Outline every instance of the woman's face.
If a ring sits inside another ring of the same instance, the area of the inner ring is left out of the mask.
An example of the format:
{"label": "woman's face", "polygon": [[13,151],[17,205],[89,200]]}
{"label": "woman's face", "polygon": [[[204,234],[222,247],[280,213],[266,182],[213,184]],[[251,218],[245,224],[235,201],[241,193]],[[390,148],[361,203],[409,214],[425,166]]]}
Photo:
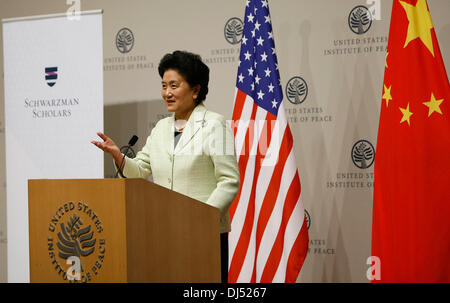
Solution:
{"label": "woman's face", "polygon": [[197,99],[200,86],[191,87],[181,74],[179,74],[176,70],[170,69],[163,74],[162,83],[162,91],[161,93],[166,105],[169,112],[174,112],[177,119],[183,119],[187,120],[190,114],[196,106],[195,99]]}

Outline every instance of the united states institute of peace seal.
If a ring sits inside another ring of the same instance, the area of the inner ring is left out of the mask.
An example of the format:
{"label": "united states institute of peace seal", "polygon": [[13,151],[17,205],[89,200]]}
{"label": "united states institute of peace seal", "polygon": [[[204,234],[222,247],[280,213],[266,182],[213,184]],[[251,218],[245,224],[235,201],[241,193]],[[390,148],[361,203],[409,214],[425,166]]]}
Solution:
{"label": "united states institute of peace seal", "polygon": [[130,29],[126,28],[121,28],[118,32],[116,36],[116,40],[115,41],[117,50],[121,53],[123,54],[127,53],[131,51],[134,45],[135,39],[133,33]]}
{"label": "united states institute of peace seal", "polygon": [[308,94],[308,87],[306,82],[302,77],[296,76],[290,79],[286,85],[286,90],[285,88],[287,98],[290,103],[294,104],[300,104],[304,102]]}
{"label": "united states institute of peace seal", "polygon": [[103,236],[103,226],[98,214],[85,202],[67,202],[55,210],[55,215],[50,219],[48,231],[47,243],[48,253],[51,265],[57,273],[63,280],[75,282],[88,282],[95,278],[100,273],[106,253],[106,241]]}
{"label": "united states institute of peace seal", "polygon": [[370,11],[367,7],[360,5],[355,7],[354,7],[349,14],[348,18],[348,22],[350,30],[354,33],[360,35],[361,35],[367,32],[370,28],[372,24],[373,17]]}
{"label": "united states institute of peace seal", "polygon": [[351,153],[352,160],[355,166],[359,168],[364,169],[368,168],[373,164],[375,156],[375,149],[371,143],[369,141],[365,140],[358,140],[353,146]]}
{"label": "united states institute of peace seal", "polygon": [[242,38],[243,30],[244,25],[241,19],[240,19],[236,17],[229,19],[226,23],[224,29],[224,34],[226,41],[233,45],[236,44],[240,43]]}

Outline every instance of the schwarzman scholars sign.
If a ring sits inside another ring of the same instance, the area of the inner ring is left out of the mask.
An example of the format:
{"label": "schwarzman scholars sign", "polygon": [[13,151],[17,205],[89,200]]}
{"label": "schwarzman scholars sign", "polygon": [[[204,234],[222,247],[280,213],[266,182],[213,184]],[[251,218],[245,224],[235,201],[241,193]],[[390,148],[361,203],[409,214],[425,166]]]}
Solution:
{"label": "schwarzman scholars sign", "polygon": [[[29,217],[28,188],[27,183],[29,179],[58,179],[103,178],[103,155],[88,145],[97,131],[103,131],[103,72],[102,11],[81,12],[79,20],[69,20],[65,14],[36,16],[3,20],[5,108],[6,181],[8,248],[8,282],[26,282],[30,281]],[[59,257],[73,249],[75,257],[79,256],[83,270],[80,276],[88,280],[94,274],[92,262],[84,262],[85,254],[95,247],[95,255],[100,259],[102,248],[102,237],[81,211],[61,217],[48,243],[49,262],[62,277],[67,275],[60,270],[67,260]],[[81,230],[91,225],[91,230],[82,235]],[[21,163],[21,169],[17,169],[17,163]],[[73,213],[79,205],[74,204]]]}
{"label": "schwarzman scholars sign", "polygon": [[[80,96],[64,97],[55,97],[53,96],[55,92],[59,93],[62,91],[54,88],[54,87],[57,82],[58,76],[58,67],[45,67],[45,83],[50,87],[45,92],[47,96],[45,97],[26,97],[24,100],[24,108],[29,109],[31,113],[31,118],[67,118],[72,116],[74,108],[78,107],[80,104]],[[61,81],[67,81],[66,79]]]}
{"label": "schwarzman scholars sign", "polygon": [[80,104],[79,98],[75,97],[71,98],[44,99],[32,99],[26,98],[24,101],[24,108],[30,109],[32,118],[58,118],[71,117],[73,108],[74,108]]}

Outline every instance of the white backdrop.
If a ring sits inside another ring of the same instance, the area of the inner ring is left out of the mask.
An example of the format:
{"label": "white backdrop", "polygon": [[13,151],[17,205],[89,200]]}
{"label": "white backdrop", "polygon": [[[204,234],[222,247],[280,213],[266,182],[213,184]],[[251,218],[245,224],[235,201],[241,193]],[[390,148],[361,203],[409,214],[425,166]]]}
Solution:
{"label": "white backdrop", "polygon": [[98,11],[81,16],[80,20],[68,20],[65,15],[3,20],[4,68],[5,82],[6,176],[7,182],[8,278],[9,282],[29,282],[28,207],[27,179],[66,178],[103,178],[103,155],[89,142],[95,137],[96,131],[103,131],[103,84],[102,61],[102,13]]}

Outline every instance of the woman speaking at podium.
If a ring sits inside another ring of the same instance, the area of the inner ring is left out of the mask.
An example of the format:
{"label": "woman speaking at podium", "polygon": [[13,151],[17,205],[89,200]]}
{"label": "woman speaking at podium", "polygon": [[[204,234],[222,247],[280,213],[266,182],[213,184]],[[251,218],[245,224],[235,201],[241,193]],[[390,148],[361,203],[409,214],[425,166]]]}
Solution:
{"label": "woman speaking at podium", "polygon": [[[223,116],[206,109],[203,103],[208,92],[209,69],[202,61],[199,55],[181,51],[176,51],[171,54],[167,54],[161,59],[158,70],[162,80],[162,96],[168,109],[173,115],[159,121],[153,129],[142,150],[138,152],[134,159],[126,157],[119,170],[124,176],[134,178],[146,178],[151,175],[155,183],[213,206],[220,210],[221,253],[222,281],[227,282],[228,260],[228,233],[231,229],[228,210],[239,189],[240,175],[235,155],[234,142],[234,137]],[[117,168],[122,162],[123,155],[113,140],[101,133],[97,133],[104,142],[92,141],[94,145],[113,156]]]}

